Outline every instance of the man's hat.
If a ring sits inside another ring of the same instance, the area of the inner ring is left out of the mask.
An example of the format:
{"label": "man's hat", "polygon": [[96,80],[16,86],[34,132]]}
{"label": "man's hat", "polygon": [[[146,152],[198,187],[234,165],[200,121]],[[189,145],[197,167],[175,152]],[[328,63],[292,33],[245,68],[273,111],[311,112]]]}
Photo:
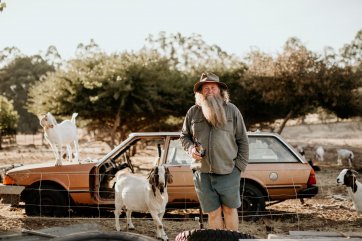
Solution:
{"label": "man's hat", "polygon": [[200,91],[202,84],[207,83],[214,83],[218,84],[221,89],[225,89],[226,90],[228,89],[226,84],[220,81],[218,76],[210,72],[205,72],[204,74],[203,72],[200,78],[199,82],[197,82],[194,86],[194,93]]}

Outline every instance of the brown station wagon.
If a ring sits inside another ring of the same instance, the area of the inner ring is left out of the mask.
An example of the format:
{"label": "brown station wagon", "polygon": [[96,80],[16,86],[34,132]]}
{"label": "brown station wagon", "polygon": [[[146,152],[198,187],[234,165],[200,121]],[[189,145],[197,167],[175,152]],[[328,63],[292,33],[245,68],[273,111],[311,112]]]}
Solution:
{"label": "brown station wagon", "polygon": [[[0,195],[3,203],[10,203],[14,205],[24,201],[26,214],[30,216],[68,216],[79,208],[90,207],[109,209],[114,207],[114,201],[113,178],[118,171],[135,173],[135,175],[146,175],[156,160],[168,166],[173,177],[173,183],[168,185],[169,200],[167,210],[178,208],[191,208],[198,207],[198,200],[194,188],[192,173],[190,167],[191,159],[182,148],[178,132],[151,132],[147,133],[133,133],[125,140],[102,158],[98,160],[82,160],[80,164],[72,162],[63,162],[63,166],[55,166],[53,161],[48,163],[13,166],[4,169],[0,186]],[[242,205],[239,209],[240,216],[251,217],[262,215],[267,205],[289,199],[301,199],[314,197],[318,192],[314,170],[299,154],[296,150],[275,133],[252,132],[248,133],[249,141],[249,163],[245,172],[240,176]]]}

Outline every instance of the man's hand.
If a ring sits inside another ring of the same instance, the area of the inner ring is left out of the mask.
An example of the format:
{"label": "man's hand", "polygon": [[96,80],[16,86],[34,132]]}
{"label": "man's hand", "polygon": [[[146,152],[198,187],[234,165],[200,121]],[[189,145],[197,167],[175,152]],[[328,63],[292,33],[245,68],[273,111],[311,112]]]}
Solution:
{"label": "man's hand", "polygon": [[198,151],[197,153],[197,151],[194,146],[191,151],[192,158],[196,159],[197,160],[201,160],[202,158],[202,157]]}

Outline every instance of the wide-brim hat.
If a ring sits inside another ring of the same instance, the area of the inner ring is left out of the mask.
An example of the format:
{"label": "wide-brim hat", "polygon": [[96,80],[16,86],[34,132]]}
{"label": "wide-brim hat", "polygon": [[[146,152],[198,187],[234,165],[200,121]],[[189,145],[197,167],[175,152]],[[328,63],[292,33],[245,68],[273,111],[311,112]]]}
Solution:
{"label": "wide-brim hat", "polygon": [[206,83],[214,83],[218,84],[221,89],[227,90],[228,88],[226,84],[220,81],[218,76],[212,73],[208,72],[203,72],[201,76],[199,81],[194,85],[194,93],[199,92],[201,88],[202,85]]}

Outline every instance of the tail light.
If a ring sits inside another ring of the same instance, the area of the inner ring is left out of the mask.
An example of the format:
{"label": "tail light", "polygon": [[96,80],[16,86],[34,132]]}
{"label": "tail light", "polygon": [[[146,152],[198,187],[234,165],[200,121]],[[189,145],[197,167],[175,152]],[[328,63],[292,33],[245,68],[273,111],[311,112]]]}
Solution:
{"label": "tail light", "polygon": [[316,176],[315,173],[314,169],[311,169],[310,172],[309,178],[307,184],[309,185],[307,186],[312,186],[317,184]]}
{"label": "tail light", "polygon": [[6,185],[11,185],[15,184],[15,180],[9,176],[7,175],[5,175],[3,180],[3,184]]}

